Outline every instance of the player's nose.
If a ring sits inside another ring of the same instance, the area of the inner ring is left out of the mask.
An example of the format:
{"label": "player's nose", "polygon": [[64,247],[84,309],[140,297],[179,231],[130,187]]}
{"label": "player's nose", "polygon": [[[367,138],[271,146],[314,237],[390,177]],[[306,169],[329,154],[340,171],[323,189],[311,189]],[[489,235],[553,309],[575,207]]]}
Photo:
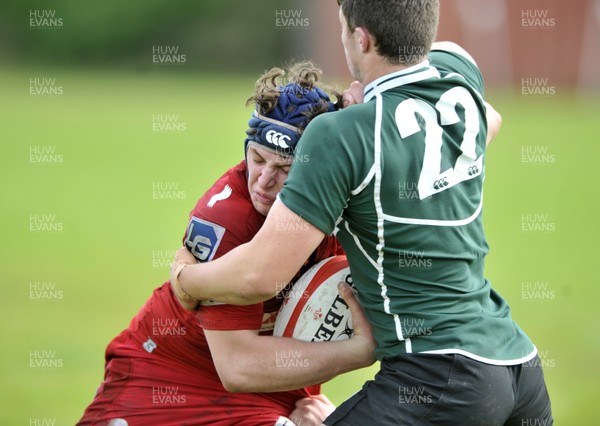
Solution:
{"label": "player's nose", "polygon": [[275,169],[270,169],[272,168],[265,167],[261,172],[258,178],[258,182],[261,187],[268,187],[273,185],[276,180],[276,175],[277,173]]}

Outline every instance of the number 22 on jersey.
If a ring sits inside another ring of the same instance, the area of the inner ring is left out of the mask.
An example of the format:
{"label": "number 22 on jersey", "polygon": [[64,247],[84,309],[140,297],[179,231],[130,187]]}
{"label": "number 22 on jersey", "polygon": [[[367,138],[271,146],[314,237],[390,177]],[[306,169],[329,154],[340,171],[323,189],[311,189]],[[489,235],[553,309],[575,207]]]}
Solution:
{"label": "number 22 on jersey", "polygon": [[[419,198],[422,199],[450,188],[461,182],[477,177],[482,173],[483,165],[483,155],[476,157],[476,144],[480,126],[479,110],[471,94],[466,88],[458,86],[445,92],[439,99],[434,108],[430,104],[418,99],[407,99],[399,104],[395,112],[395,120],[400,136],[404,139],[419,132],[425,131],[425,148],[422,168],[420,173],[418,185]],[[459,103],[464,109],[464,131],[460,149],[461,153],[453,167],[441,172],[443,136],[444,132],[443,126],[450,126],[461,122],[456,109]],[[424,122],[424,130],[420,125],[417,119],[417,114],[421,116]],[[437,122],[439,113],[441,125]]]}

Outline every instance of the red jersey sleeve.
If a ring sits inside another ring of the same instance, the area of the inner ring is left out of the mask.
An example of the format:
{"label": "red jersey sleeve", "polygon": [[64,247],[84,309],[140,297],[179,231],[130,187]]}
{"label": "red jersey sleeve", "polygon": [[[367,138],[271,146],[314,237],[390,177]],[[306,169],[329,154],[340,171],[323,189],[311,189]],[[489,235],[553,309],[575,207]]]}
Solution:
{"label": "red jersey sleeve", "polygon": [[206,262],[217,258],[238,246],[251,240],[258,231],[266,218],[254,209],[247,187],[247,170],[245,161],[242,162],[224,174],[199,200],[190,214],[188,226],[183,239],[183,243],[200,262]]}
{"label": "red jersey sleeve", "polygon": [[[234,248],[251,240],[258,231],[266,219],[254,209],[247,187],[247,164],[243,161],[227,172],[201,197],[190,214],[188,226],[183,240],[184,244],[199,262],[207,262],[218,258]],[[238,330],[245,329],[260,330],[263,320],[263,303],[245,306],[208,303],[197,310],[197,320],[203,328],[213,330]]]}
{"label": "red jersey sleeve", "polygon": [[198,310],[197,317],[198,322],[203,329],[212,330],[258,330],[262,327],[263,313],[262,304],[258,304],[246,306],[238,306],[223,304],[212,306],[203,306]]}

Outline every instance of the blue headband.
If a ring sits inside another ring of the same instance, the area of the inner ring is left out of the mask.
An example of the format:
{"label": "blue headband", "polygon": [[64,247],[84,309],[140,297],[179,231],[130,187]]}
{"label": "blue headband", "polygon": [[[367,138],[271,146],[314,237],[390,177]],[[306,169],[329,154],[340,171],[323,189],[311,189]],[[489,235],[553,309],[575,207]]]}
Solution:
{"label": "blue headband", "polygon": [[254,111],[248,123],[249,128],[244,146],[246,151],[249,142],[254,142],[281,155],[293,155],[303,129],[307,123],[306,113],[320,106],[323,100],[329,104],[328,112],[337,110],[326,93],[315,86],[310,90],[295,83],[291,83],[285,86],[279,86],[280,95],[274,108],[266,116]]}

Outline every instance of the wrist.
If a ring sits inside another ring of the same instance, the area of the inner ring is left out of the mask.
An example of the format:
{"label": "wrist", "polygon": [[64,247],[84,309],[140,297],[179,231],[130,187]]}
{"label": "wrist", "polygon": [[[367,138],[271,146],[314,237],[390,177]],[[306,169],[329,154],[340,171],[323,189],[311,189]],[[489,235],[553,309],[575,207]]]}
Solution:
{"label": "wrist", "polygon": [[175,269],[173,275],[174,283],[178,294],[181,299],[186,302],[190,303],[199,302],[199,299],[194,298],[185,288],[182,279],[182,273],[184,269],[191,265],[187,264],[179,264]]}
{"label": "wrist", "polygon": [[351,354],[351,361],[356,362],[352,369],[357,369],[367,367],[371,365],[375,362],[374,349],[375,349],[370,340],[365,337],[361,335],[355,335],[347,342],[352,345],[348,353]]}

